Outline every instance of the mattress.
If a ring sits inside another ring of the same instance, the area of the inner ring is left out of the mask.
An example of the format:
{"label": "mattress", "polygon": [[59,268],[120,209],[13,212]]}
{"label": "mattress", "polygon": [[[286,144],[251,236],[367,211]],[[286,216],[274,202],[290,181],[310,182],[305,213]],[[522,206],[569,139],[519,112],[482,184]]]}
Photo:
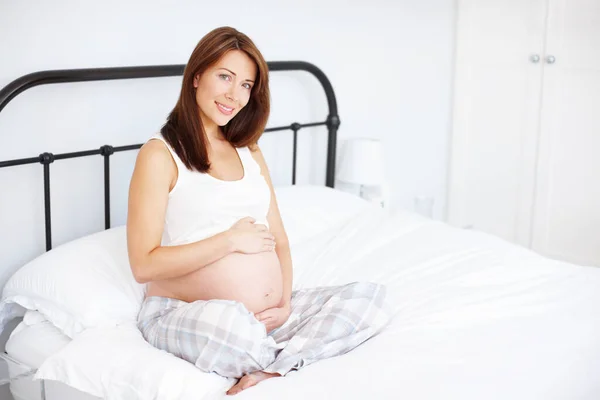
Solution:
{"label": "mattress", "polygon": [[[35,311],[28,311],[25,315],[23,321],[15,328],[6,344],[6,353],[14,360],[33,369],[38,369],[41,364],[51,355],[65,347],[71,340],[46,320],[42,315]],[[41,382],[33,380],[31,375],[11,381],[10,390],[15,400],[41,400]],[[46,381],[45,386],[47,400],[57,399],[80,400],[98,400],[94,396],[84,393],[58,382]],[[11,376],[15,374],[11,371]]]}
{"label": "mattress", "polygon": [[[321,361],[281,378],[271,379],[237,395],[235,399],[319,399],[506,400],[598,400],[600,396],[600,269],[575,265],[542,257],[529,250],[475,230],[462,230],[403,211],[388,214],[373,208],[341,207],[325,212],[322,198],[306,194],[298,204],[302,209],[291,209],[283,192],[280,206],[290,241],[294,267],[294,289],[342,284],[354,281],[384,282],[388,289],[388,301],[394,317],[385,331],[345,355]],[[142,400],[150,398],[167,400],[227,398],[222,395],[227,382],[214,375],[201,373],[193,365],[152,347],[145,342],[135,325],[90,329],[69,341],[39,316],[32,314],[28,317],[29,325],[19,326],[7,344],[9,355],[32,364],[45,359],[37,374],[113,400]],[[47,399],[92,400],[72,389],[61,386],[61,394],[50,394]],[[288,200],[298,201],[301,197],[290,191]],[[47,392],[51,391],[53,382],[47,382]],[[38,397],[16,398],[30,400]]]}

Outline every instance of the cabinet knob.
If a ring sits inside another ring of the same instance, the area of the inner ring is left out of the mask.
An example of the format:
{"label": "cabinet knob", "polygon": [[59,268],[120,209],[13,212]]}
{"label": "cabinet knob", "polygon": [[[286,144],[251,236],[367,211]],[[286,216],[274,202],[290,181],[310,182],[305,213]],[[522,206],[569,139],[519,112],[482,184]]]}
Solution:
{"label": "cabinet knob", "polygon": [[556,59],[554,56],[550,55],[549,54],[546,58],[546,62],[547,64],[551,64],[555,63]]}
{"label": "cabinet knob", "polygon": [[530,61],[533,63],[538,63],[540,60],[540,56],[537,54],[532,54],[530,57]]}

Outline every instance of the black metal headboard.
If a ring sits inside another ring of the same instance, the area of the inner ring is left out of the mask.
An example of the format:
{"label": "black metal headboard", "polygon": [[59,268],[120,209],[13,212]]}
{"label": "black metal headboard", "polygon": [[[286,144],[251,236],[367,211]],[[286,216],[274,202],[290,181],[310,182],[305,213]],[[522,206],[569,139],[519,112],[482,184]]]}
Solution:
{"label": "black metal headboard", "polygon": [[[12,99],[25,90],[39,85],[76,82],[127,79],[179,76],[183,75],[185,65],[163,65],[159,66],[145,66],[90,69],[55,70],[35,72],[18,78],[0,90],[0,113]],[[293,123],[288,126],[265,128],[265,132],[288,130],[293,130],[293,159],[292,184],[295,184],[296,174],[297,133],[301,128],[326,125],[328,129],[327,167],[326,176],[326,186],[333,188],[334,183],[337,131],[340,124],[336,100],[332,86],[325,74],[313,64],[301,61],[278,61],[267,63],[270,71],[287,71],[302,70],[313,74],[319,81],[325,90],[329,111],[326,121],[310,123]],[[104,156],[105,229],[111,228],[110,215],[110,156],[115,152],[134,150],[139,149],[142,144],[114,147],[106,144],[98,149],[59,154],[45,152],[35,157],[4,161],[0,161],[0,168],[37,163],[43,164],[46,250],[52,249],[51,211],[50,202],[50,164],[57,160],[97,155]]]}

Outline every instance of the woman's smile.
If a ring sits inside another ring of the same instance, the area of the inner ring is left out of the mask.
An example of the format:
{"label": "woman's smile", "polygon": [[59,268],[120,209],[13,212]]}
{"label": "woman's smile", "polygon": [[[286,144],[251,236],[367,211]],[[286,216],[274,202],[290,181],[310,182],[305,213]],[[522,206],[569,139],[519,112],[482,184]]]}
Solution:
{"label": "woman's smile", "polygon": [[221,103],[215,102],[219,111],[225,115],[231,115],[233,112],[234,108],[227,107]]}

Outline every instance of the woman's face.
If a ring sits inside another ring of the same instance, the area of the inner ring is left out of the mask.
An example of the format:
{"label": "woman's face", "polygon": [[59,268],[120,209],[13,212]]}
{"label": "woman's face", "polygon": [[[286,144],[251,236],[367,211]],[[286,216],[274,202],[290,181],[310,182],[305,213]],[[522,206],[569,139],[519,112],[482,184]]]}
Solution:
{"label": "woman's face", "polygon": [[208,69],[201,75],[197,75],[194,80],[194,85],[196,89],[196,101],[198,105],[203,125],[207,131],[227,124],[249,101],[252,88],[256,79],[257,68],[254,62],[245,52],[238,50],[233,50],[228,52],[214,65]]}

